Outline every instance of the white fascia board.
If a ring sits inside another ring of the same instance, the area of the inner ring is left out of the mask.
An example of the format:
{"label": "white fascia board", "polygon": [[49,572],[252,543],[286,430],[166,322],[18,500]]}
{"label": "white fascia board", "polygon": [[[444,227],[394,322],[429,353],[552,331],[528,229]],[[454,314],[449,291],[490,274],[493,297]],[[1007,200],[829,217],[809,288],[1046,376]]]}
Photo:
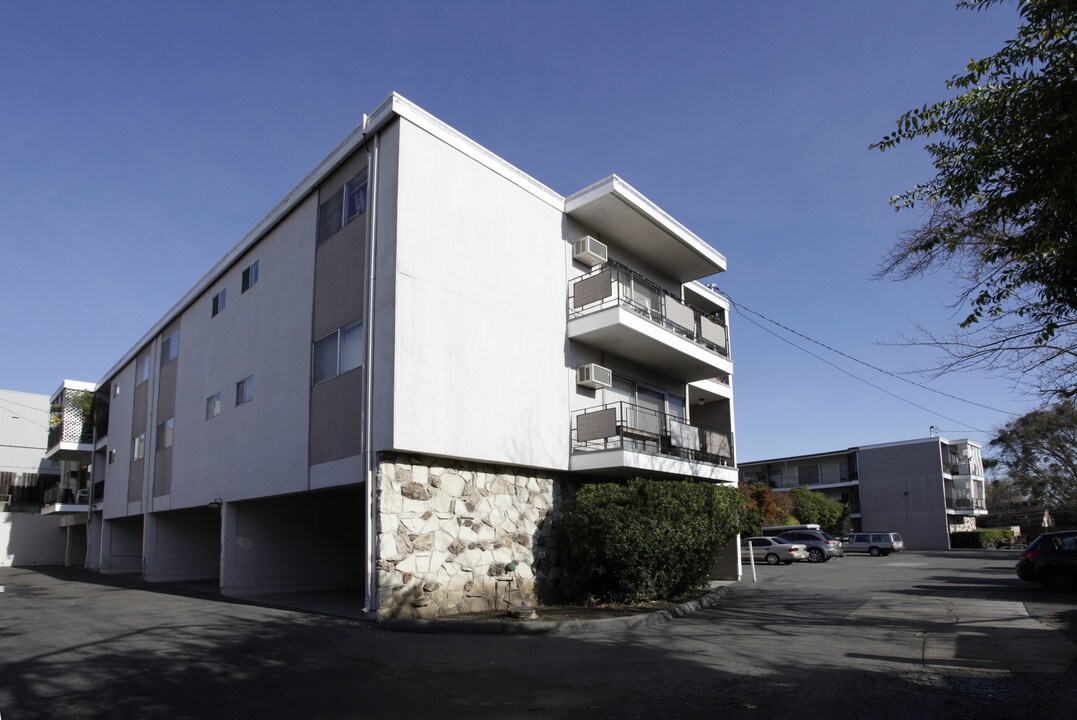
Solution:
{"label": "white fascia board", "polygon": [[358,126],[284,198],[275,206],[217,263],[102,377],[99,384],[103,384],[119,373],[140,351],[214,283],[243,255],[312,193],[323,180],[327,177],[372,135],[396,117],[403,118],[423,129],[557,209],[564,209],[564,198],[538,181],[394,92],[390,95]]}
{"label": "white fascia board", "polygon": [[715,272],[725,271],[727,267],[726,257],[704,241],[641,193],[617,175],[613,174],[577,192],[565,199],[564,211],[568,214],[606,195],[612,195],[671,237],[675,239],[704,259],[715,266]]}

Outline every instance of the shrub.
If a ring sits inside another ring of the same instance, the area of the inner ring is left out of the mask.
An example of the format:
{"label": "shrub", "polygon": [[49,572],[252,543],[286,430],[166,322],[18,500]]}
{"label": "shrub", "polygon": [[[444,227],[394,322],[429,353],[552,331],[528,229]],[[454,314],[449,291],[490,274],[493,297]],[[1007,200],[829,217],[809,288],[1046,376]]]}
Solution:
{"label": "shrub", "polygon": [[705,585],[725,545],[735,536],[742,522],[743,502],[736,489],[697,481],[654,481],[637,478],[624,484],[600,483],[583,485],[565,509],[558,524],[558,546],[565,578],[564,589],[571,598],[625,603],[674,598],[685,591]]}
{"label": "shrub", "polygon": [[1012,544],[1014,537],[1012,530],[1000,529],[980,529],[982,530],[954,532],[950,533],[950,542],[951,548],[994,548],[1004,544]]}
{"label": "shrub", "polygon": [[849,510],[847,506],[837,501],[829,499],[821,493],[812,491],[806,487],[800,486],[792,489],[789,493],[792,500],[794,513],[801,523],[808,524],[818,524],[822,530],[835,535],[840,535],[844,533],[848,525]]}

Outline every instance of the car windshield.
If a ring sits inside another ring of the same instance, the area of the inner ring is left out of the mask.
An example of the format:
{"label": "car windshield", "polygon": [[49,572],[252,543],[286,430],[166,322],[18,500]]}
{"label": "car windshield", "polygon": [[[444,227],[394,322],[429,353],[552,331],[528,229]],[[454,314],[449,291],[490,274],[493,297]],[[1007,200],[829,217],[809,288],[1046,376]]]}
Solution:
{"label": "car windshield", "polygon": [[825,532],[820,532],[820,533],[826,541],[827,540],[835,541],[838,539],[833,536]]}
{"label": "car windshield", "polygon": [[894,542],[903,542],[903,541],[899,533],[893,533],[892,536]]}

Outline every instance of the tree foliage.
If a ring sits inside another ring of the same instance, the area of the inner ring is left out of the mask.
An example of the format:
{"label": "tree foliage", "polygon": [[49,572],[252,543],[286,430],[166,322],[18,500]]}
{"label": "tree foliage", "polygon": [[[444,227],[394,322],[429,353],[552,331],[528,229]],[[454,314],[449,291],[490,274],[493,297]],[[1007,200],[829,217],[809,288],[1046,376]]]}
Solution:
{"label": "tree foliage", "polygon": [[[921,226],[901,236],[878,274],[904,280],[930,271],[950,269],[962,290],[955,304],[968,312],[951,338],[940,338],[929,333],[915,343],[940,347],[947,353],[937,370],[986,369],[1009,373],[1050,396],[1068,397],[1077,393],[1077,113],[1077,5],[1073,0],[1018,0],[1022,22],[1015,36],[991,57],[970,61],[965,72],[952,77],[947,84],[955,96],[908,111],[898,119],[896,130],[869,147],[885,152],[904,141],[924,139],[937,175],[890,200],[895,209],[920,208],[926,216]],[[963,0],[957,7],[979,11],[1003,0]]]}
{"label": "tree foliage", "polygon": [[1066,400],[1046,409],[1033,411],[1012,421],[1000,429],[990,445],[1007,471],[1010,480],[1017,489],[1026,493],[1034,500],[1043,500],[1053,510],[1072,514],[1077,512],[1077,408],[1072,400]]}
{"label": "tree foliage", "polygon": [[625,484],[597,483],[584,485],[562,515],[558,525],[558,545],[566,581],[564,591],[575,599],[591,598],[600,601],[635,602],[673,598],[691,588],[704,586],[725,545],[737,534],[742,523],[743,504],[736,489],[703,482],[652,481],[637,478]]}
{"label": "tree foliage", "polygon": [[793,501],[787,493],[775,493],[765,481],[738,486],[743,499],[745,507],[744,523],[741,533],[751,536],[761,535],[761,527],[775,525],[793,524]]}
{"label": "tree foliage", "polygon": [[837,535],[845,533],[849,512],[848,507],[837,501],[829,499],[822,494],[811,490],[803,486],[792,488],[789,494],[793,504],[793,513],[799,523],[808,524],[818,524],[822,530]]}

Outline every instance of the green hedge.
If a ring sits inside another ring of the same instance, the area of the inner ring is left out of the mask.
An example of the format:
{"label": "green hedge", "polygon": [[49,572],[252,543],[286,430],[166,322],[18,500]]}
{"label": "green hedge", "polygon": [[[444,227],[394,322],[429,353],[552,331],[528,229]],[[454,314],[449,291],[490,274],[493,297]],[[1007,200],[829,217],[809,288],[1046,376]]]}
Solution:
{"label": "green hedge", "polygon": [[950,542],[951,548],[994,548],[1000,545],[1013,542],[1014,536],[1012,530],[994,529],[981,529],[983,530],[956,532],[950,533]]}
{"label": "green hedge", "polygon": [[694,481],[654,481],[637,478],[624,484],[600,483],[583,485],[566,508],[558,522],[558,546],[564,578],[563,589],[570,599],[628,603],[674,598],[690,589],[704,586],[725,545],[735,536],[742,521],[744,503],[735,488]]}

